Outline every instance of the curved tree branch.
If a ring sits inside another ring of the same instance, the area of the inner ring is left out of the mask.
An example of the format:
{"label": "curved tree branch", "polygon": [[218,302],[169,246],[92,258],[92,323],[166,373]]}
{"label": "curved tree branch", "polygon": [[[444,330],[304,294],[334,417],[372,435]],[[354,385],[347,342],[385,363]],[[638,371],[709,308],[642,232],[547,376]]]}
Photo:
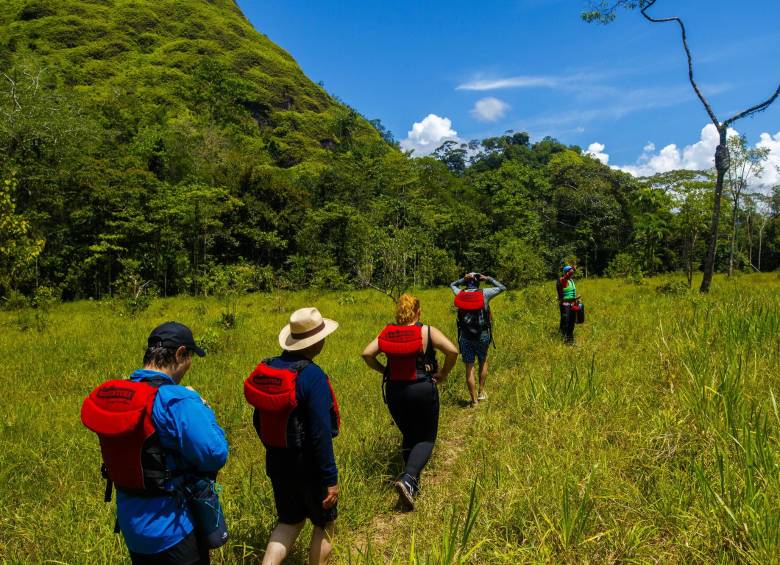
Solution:
{"label": "curved tree branch", "polygon": [[694,78],[694,72],[692,55],[688,45],[686,28],[683,22],[679,17],[661,18],[654,18],[646,12],[655,4],[657,0],[643,0],[640,9],[642,15],[649,21],[653,23],[668,23],[673,22],[677,23],[680,29],[681,33],[682,42],[687,58],[689,74],[689,80],[697,96],[703,105],[711,120],[716,127],[720,129],[721,125],[710,104],[704,96]]}
{"label": "curved tree branch", "polygon": [[723,125],[727,127],[736,121],[760,112],[766,110],[780,95],[780,84],[773,95],[765,101],[744,111],[739,113],[725,121]]}

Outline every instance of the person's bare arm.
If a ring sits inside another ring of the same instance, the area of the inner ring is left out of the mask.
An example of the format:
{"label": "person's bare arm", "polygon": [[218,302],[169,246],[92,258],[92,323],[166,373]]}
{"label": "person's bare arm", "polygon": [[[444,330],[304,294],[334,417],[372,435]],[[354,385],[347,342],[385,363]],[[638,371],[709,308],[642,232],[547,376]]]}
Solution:
{"label": "person's bare arm", "polygon": [[438,384],[445,381],[457,361],[458,353],[458,349],[443,333],[433,326],[430,326],[430,336],[434,348],[445,354],[445,360],[443,365],[437,373],[433,377],[434,382]]}
{"label": "person's bare arm", "polygon": [[380,352],[379,350],[378,339],[374,339],[366,346],[362,354],[363,359],[370,368],[382,374],[384,373],[385,367],[377,359],[377,357]]}

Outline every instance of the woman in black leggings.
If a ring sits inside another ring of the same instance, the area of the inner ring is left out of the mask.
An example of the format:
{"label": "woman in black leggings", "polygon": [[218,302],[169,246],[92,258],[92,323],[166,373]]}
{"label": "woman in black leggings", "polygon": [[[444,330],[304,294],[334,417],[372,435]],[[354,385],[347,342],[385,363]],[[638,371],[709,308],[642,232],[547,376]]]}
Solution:
{"label": "woman in black leggings", "polygon": [[[437,329],[419,322],[421,312],[419,300],[405,293],[398,301],[396,309],[396,324],[387,325],[377,338],[367,345],[362,355],[369,367],[383,374],[386,399],[391,416],[403,435],[402,450],[405,468],[395,483],[402,505],[409,510],[414,509],[414,499],[419,489],[420,474],[430,458],[438,431],[439,401],[437,385],[444,382],[457,360],[458,351],[453,343]],[[439,370],[436,358],[436,349],[446,354],[443,367]],[[385,353],[387,362],[384,366],[377,358],[380,353]]]}

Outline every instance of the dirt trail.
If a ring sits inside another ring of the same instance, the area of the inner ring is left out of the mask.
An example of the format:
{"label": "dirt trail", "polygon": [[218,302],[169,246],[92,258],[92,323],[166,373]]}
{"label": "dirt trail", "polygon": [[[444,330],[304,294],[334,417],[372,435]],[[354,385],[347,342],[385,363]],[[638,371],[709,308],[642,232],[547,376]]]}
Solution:
{"label": "dirt trail", "polygon": [[[423,473],[421,500],[424,500],[426,490],[435,490],[431,487],[442,484],[452,478],[455,465],[464,450],[463,430],[467,428],[479,410],[449,406],[442,410],[438,436],[435,448],[431,460]],[[404,531],[409,523],[415,519],[415,512],[404,512],[398,507],[390,507],[378,513],[371,522],[360,530],[356,535],[355,553],[359,556],[365,554],[370,541],[371,553],[376,558],[383,557],[388,560],[393,557],[397,540],[394,536],[397,532]]]}

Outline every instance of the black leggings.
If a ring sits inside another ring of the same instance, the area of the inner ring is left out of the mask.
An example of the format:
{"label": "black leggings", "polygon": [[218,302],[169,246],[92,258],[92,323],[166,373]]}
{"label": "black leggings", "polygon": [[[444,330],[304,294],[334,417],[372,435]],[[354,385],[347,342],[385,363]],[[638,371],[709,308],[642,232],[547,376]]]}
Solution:
{"label": "black leggings", "polygon": [[429,379],[413,382],[390,381],[387,386],[387,401],[390,412],[393,419],[403,435],[402,450],[406,473],[418,480],[421,472],[430,458],[437,435],[439,414],[439,397],[437,388]]}
{"label": "black leggings", "polygon": [[574,342],[574,331],[576,319],[576,312],[572,311],[571,306],[560,304],[560,321],[559,330],[566,342]]}

